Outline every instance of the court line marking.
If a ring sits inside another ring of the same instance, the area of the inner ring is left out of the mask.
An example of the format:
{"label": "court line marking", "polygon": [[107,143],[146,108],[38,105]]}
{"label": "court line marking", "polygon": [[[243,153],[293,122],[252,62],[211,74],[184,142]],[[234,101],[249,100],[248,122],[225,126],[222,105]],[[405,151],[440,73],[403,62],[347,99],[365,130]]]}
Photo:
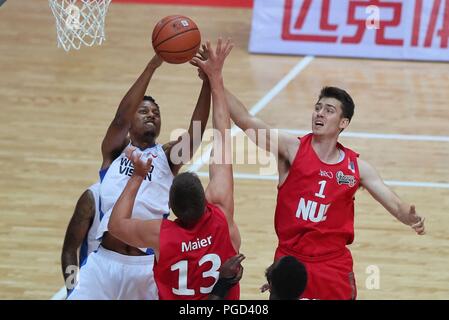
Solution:
{"label": "court line marking", "polygon": [[[306,56],[298,62],[289,72],[286,76],[285,76],[261,99],[249,110],[250,114],[255,115],[266,107],[270,101],[286,87],[289,83],[292,80],[299,74],[314,60],[314,56]],[[196,172],[198,170],[209,160],[210,156],[210,152],[212,149],[212,144],[210,144],[202,154],[193,164],[189,166],[187,170]],[[50,300],[62,300],[65,296],[65,287],[62,287]],[[241,129],[234,125],[231,131],[231,136],[235,136]]]}
{"label": "court line marking", "polygon": [[[314,60],[314,56],[306,56],[301,60],[290,70],[288,74],[281,79],[273,88],[254,105],[253,105],[249,111],[250,114],[254,116],[261,111],[266,108],[269,103],[277,95],[297,76]],[[210,157],[210,153],[212,149],[212,143],[210,143],[205,150],[201,155],[193,164],[189,166],[187,170],[195,172],[199,170],[203,165],[207,163]],[[231,136],[235,136],[235,135],[242,130],[235,125],[231,129]]]}
{"label": "court line marking", "polygon": [[[383,181],[388,185],[392,186],[409,187],[433,188],[444,189],[449,189],[449,183],[424,182],[410,181],[387,180]],[[242,173],[234,172],[234,179],[250,180],[278,181],[278,175],[262,175],[246,173]],[[210,173],[206,172],[197,172],[197,175],[201,177],[208,177]]]}
{"label": "court line marking", "polygon": [[[397,134],[372,133],[364,132],[344,132],[340,134],[341,137],[356,138],[372,139],[391,140],[416,141],[446,142],[449,142],[449,136],[424,135]],[[303,135],[307,134],[311,132],[311,130],[282,129],[279,129],[293,134],[299,135]]]}

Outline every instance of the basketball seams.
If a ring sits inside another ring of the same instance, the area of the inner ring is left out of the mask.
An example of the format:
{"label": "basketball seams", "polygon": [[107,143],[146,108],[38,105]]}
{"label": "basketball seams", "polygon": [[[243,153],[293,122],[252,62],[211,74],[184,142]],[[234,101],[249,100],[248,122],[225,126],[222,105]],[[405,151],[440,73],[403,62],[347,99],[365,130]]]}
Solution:
{"label": "basketball seams", "polygon": [[196,48],[197,46],[198,48],[201,44],[201,41],[199,42],[194,46],[188,49],[180,51],[166,51],[168,50],[161,51],[157,51],[160,53],[178,53],[187,52]]}
{"label": "basketball seams", "polygon": [[[184,17],[180,15],[175,15],[175,16],[164,23],[159,29],[157,33],[154,37],[154,39],[152,39],[153,44],[154,46],[154,40],[158,40],[157,39],[160,33],[167,24],[181,17],[182,18]],[[157,47],[156,45],[155,47]]]}
{"label": "basketball seams", "polygon": [[159,43],[160,44],[154,45],[154,48],[156,49],[161,45],[169,40],[170,40],[176,37],[184,34],[189,32],[197,30],[199,33],[199,29],[196,27],[197,28],[189,29],[184,31],[171,36],[168,38]]}

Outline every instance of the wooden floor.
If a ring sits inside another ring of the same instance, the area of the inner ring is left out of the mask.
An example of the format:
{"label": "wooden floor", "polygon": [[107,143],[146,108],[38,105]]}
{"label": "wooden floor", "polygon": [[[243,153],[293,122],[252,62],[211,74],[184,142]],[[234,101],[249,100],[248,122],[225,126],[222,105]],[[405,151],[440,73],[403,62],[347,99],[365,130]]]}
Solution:
{"label": "wooden floor", "polygon": [[[225,83],[250,109],[300,61],[303,57],[248,55],[247,49],[252,11],[235,9],[112,4],[107,17],[107,40],[103,46],[67,53],[57,48],[54,21],[46,0],[6,1],[0,9],[0,294],[0,299],[50,299],[63,284],[60,269],[60,252],[65,229],[77,198],[83,190],[97,179],[97,170],[100,164],[100,142],[119,102],[152,55],[150,40],[153,25],[163,16],[180,12],[197,21],[204,38],[231,37],[237,45],[225,67]],[[412,141],[387,139],[343,138],[343,142],[361,153],[363,157],[377,167],[385,180],[441,183],[444,188],[428,187],[392,187],[400,196],[416,205],[420,214],[426,216],[428,234],[421,238],[394,219],[363,190],[356,195],[356,240],[351,247],[355,260],[355,269],[360,299],[449,299],[449,214],[449,141]],[[261,118],[277,128],[306,130],[310,128],[312,106],[322,85],[336,85],[346,88],[354,97],[357,107],[349,132],[449,136],[449,86],[449,64],[317,58],[258,114]],[[270,264],[276,243],[273,224],[276,189],[275,181],[236,179],[236,217],[242,236],[242,252],[246,254],[244,277],[241,286],[243,299],[266,299],[267,295],[260,294],[257,289],[264,281],[264,268]],[[187,64],[179,66],[165,65],[157,72],[149,90],[161,105],[163,126],[160,142],[166,142],[172,129],[186,127],[201,84],[193,68]],[[368,267],[373,265],[380,269],[380,289],[370,291],[365,285]],[[236,165],[236,173],[257,173],[259,167],[252,165]]]}

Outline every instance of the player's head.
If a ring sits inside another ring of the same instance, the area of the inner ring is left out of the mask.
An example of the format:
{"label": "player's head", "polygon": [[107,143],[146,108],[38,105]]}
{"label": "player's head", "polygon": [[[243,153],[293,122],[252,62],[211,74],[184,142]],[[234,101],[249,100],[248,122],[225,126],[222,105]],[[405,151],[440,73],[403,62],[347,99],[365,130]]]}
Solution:
{"label": "player's head", "polygon": [[189,226],[196,223],[200,219],[204,212],[205,206],[205,192],[200,180],[196,174],[189,172],[184,172],[175,177],[171,186],[169,196],[169,201],[171,209],[183,224]]}
{"label": "player's head", "polygon": [[270,287],[270,300],[297,300],[304,291],[307,283],[307,273],[304,265],[292,256],[284,256],[266,269],[266,278]]}
{"label": "player's head", "polygon": [[133,118],[129,132],[132,140],[143,140],[154,139],[158,137],[160,132],[161,123],[161,119],[159,107],[153,97],[149,96],[144,96],[143,100],[140,104]]}
{"label": "player's head", "polygon": [[321,91],[312,116],[312,130],[315,135],[328,135],[333,136],[338,134],[348,127],[354,113],[355,106],[352,98],[346,91],[336,87],[324,87]]}

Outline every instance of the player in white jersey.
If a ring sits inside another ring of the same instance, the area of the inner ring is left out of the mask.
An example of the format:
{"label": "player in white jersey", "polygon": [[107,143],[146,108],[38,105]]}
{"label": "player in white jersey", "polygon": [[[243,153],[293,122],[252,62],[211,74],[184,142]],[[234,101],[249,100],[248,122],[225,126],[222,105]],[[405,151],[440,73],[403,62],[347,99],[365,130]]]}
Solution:
{"label": "player in white jersey", "polygon": [[76,286],[76,276],[79,270],[79,266],[83,264],[89,254],[98,248],[100,241],[96,239],[97,231],[100,221],[100,206],[99,202],[100,180],[85,190],[78,200],[73,214],[66,231],[61,256],[61,263],[63,275],[67,292],[69,292]]}
{"label": "player in white jersey", "polygon": [[[123,152],[126,146],[131,145],[138,147],[145,156],[153,158],[153,166],[141,187],[132,214],[133,218],[146,219],[161,219],[169,213],[168,202],[169,190],[174,176],[185,162],[190,160],[200,143],[209,116],[211,93],[207,77],[202,77],[203,83],[200,95],[191,119],[189,130],[177,140],[161,145],[156,142],[161,126],[160,108],[152,97],[144,95],[155,70],[162,64],[161,58],[155,55],[148,64],[146,68],[121,101],[115,116],[108,129],[102,144],[103,161],[100,173],[102,182],[100,188],[101,213],[102,217],[97,236],[101,238],[101,244],[98,250],[89,256],[85,265],[81,268],[78,285],[70,295],[68,299],[157,299],[158,295],[153,275],[153,267],[154,255],[151,248],[136,248],[128,245],[112,236],[107,230],[108,221],[114,204],[122,192],[133,171],[132,163],[127,159]],[[193,125],[195,121],[200,122],[201,133],[194,142]]]}

